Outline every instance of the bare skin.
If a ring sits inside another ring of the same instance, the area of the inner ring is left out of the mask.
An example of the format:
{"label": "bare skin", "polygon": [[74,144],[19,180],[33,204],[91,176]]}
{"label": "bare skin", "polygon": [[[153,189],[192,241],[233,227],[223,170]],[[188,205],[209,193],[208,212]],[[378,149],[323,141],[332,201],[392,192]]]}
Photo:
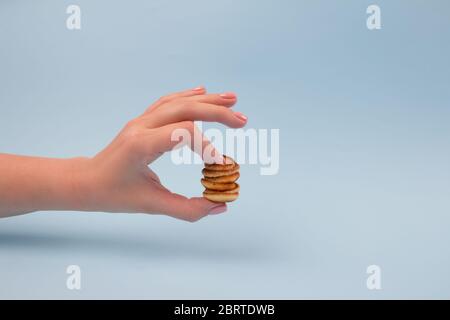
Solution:
{"label": "bare skin", "polygon": [[0,154],[0,218],[44,210],[60,210],[147,213],[165,214],[179,219],[194,222],[209,214],[216,214],[226,211],[226,205],[212,202],[202,197],[188,198],[171,192],[163,186],[155,172],[148,166],[162,154],[173,149],[180,142],[171,140],[172,132],[177,129],[186,129],[192,137],[196,136],[202,138],[204,147],[210,143],[203,138],[193,122],[197,120],[221,123],[233,128],[243,127],[248,119],[240,112],[232,112],[231,107],[238,101],[234,93],[214,94],[207,94],[203,86],[193,89],[165,96],[154,103],[141,115],[128,123],[108,146],[91,159],[85,157],[66,159],[59,159]]}

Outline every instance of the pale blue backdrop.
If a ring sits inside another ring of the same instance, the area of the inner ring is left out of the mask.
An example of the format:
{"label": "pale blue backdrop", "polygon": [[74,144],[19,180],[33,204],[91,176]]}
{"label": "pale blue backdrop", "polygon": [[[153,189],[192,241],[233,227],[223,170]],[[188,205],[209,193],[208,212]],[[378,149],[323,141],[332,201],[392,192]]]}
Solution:
{"label": "pale blue backdrop", "polygon": [[[191,224],[161,216],[66,212],[45,212],[0,220],[0,298],[422,298],[448,298],[450,294],[450,1],[371,1],[293,1],[213,1],[207,0],[99,1],[23,1],[0,0],[0,152],[59,157],[91,156],[105,146],[129,119],[139,114],[160,95],[203,84],[213,91],[232,90],[240,96],[236,108],[248,115],[251,128],[281,128],[280,174],[273,176],[260,176],[258,166],[242,165],[241,196],[226,213]],[[200,195],[199,173],[202,166],[174,166],[168,156],[157,162],[155,169],[170,189],[190,195]],[[77,263],[82,269],[82,290],[73,292],[66,288],[66,266]],[[382,290],[371,291],[366,288],[366,267],[376,263],[382,270]],[[369,31],[366,26],[366,6],[375,3],[381,7],[382,30]],[[67,5],[78,4],[82,11],[82,30],[70,31],[66,28]]]}

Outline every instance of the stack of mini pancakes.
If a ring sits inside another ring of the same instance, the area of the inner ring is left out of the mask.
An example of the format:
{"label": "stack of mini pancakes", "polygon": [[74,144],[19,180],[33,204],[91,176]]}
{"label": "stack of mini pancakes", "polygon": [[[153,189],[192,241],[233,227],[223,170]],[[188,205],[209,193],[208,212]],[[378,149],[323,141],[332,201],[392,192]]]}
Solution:
{"label": "stack of mini pancakes", "polygon": [[240,177],[239,170],[239,164],[229,157],[225,156],[222,164],[217,163],[211,164],[205,164],[205,168],[201,171],[204,177],[201,181],[202,185],[206,188],[202,195],[207,199],[216,202],[230,202],[236,200],[239,195],[239,186],[235,181]]}

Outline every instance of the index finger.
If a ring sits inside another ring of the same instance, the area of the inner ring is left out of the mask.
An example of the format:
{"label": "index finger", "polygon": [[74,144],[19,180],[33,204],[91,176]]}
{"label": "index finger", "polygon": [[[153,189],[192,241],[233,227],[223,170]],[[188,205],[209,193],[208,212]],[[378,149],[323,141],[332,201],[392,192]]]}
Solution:
{"label": "index finger", "polygon": [[197,121],[218,122],[233,128],[242,128],[247,122],[247,117],[239,112],[233,112],[230,108],[218,105],[193,101],[186,101],[166,108],[161,108],[150,114],[144,116],[143,120],[146,127],[151,128],[155,128],[174,123],[185,121]]}

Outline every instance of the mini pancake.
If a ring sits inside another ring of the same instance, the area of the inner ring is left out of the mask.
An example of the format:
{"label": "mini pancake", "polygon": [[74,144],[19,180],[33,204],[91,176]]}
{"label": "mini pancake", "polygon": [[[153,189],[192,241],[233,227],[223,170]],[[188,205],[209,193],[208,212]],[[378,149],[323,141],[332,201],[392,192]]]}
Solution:
{"label": "mini pancake", "polygon": [[233,189],[229,190],[225,190],[219,191],[215,190],[205,189],[206,190],[202,192],[211,193],[234,193],[239,192],[240,187],[239,184],[236,183],[236,187]]}
{"label": "mini pancake", "polygon": [[201,182],[205,189],[203,193],[203,197],[211,201],[221,203],[234,201],[239,197],[240,185],[234,182],[239,179],[240,175],[239,171],[240,167],[232,158],[223,155],[224,163],[205,163],[205,168],[202,170],[203,178]]}
{"label": "mini pancake", "polygon": [[212,182],[205,179],[201,179],[201,182],[204,187],[211,190],[223,191],[232,190],[236,188],[237,184],[235,183],[224,183]]}
{"label": "mini pancake", "polygon": [[239,193],[229,193],[215,192],[217,193],[208,192],[204,191],[206,192],[203,192],[203,196],[207,199],[214,202],[231,202],[237,199],[239,195]]}
{"label": "mini pancake", "polygon": [[203,169],[202,172],[203,175],[208,178],[212,178],[230,175],[233,174],[234,174],[239,171],[240,167],[239,164],[236,163],[231,169],[227,170],[220,170],[222,171],[216,170],[210,170],[206,168]]}
{"label": "mini pancake", "polygon": [[228,175],[216,177],[206,177],[205,180],[207,180],[211,182],[222,183],[232,183],[239,179],[241,173],[237,172],[229,175]]}
{"label": "mini pancake", "polygon": [[223,163],[215,163],[209,164],[205,163],[205,169],[213,171],[217,171],[228,170],[232,169],[235,165],[235,164],[234,160],[229,157],[225,156],[224,155],[224,159]]}

